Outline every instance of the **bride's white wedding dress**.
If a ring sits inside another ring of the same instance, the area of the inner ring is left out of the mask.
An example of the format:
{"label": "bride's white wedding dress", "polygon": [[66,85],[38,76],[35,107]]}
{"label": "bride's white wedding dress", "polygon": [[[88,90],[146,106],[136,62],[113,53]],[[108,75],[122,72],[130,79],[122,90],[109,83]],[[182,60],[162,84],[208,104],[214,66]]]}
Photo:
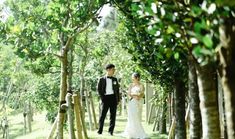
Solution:
{"label": "bride's white wedding dress", "polygon": [[[127,124],[123,134],[123,137],[134,139],[143,139],[147,138],[147,134],[145,132],[141,123],[141,110],[142,104],[141,100],[138,100],[133,98],[129,101],[128,106],[128,115]],[[137,86],[133,87],[132,87],[130,91],[131,91],[131,94],[137,94],[140,89],[141,88],[136,88]]]}

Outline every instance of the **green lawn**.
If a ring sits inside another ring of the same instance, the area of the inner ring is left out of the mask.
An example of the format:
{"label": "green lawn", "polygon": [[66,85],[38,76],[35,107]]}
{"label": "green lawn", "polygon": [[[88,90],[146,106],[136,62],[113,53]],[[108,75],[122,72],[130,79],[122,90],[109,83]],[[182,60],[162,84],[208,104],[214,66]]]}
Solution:
{"label": "green lawn", "polygon": [[[126,123],[127,121],[126,116],[118,116],[117,118],[114,134],[114,136],[110,136],[108,133],[109,121],[107,117],[106,119],[103,133],[102,135],[98,135],[96,132],[96,130],[94,131],[90,131],[88,132],[89,134],[90,139],[125,139],[120,136],[120,135],[123,131],[125,128]],[[165,135],[160,135],[155,132],[152,132],[153,125],[151,124],[152,125],[147,125],[144,121],[144,119],[142,123],[147,134],[148,134],[151,139],[165,139],[168,137]]]}
{"label": "green lawn", "polygon": [[[32,123],[32,130],[33,130],[30,134],[27,130],[27,134],[25,136],[24,133],[23,114],[21,113],[8,116],[9,124],[10,135],[10,139],[45,139],[48,135],[50,131],[51,125],[50,123],[45,120],[45,112],[39,112],[34,114],[34,120]],[[89,126],[88,122],[87,123],[87,132],[90,139],[123,139],[120,135],[123,131],[125,127],[127,121],[126,116],[122,116],[118,114],[114,133],[114,136],[110,136],[107,131],[108,131],[109,120],[109,116],[108,114],[105,123],[104,130],[102,135],[98,135],[96,129],[90,130],[89,131]],[[152,124],[148,125],[143,121],[143,125],[146,132],[150,137],[152,139],[165,139],[168,137],[165,135],[160,135],[155,132],[152,132],[153,125]],[[66,130],[64,137],[66,139],[68,139],[68,135]],[[0,129],[0,139],[2,138],[2,132]],[[86,114],[86,121],[89,121],[88,120],[87,112]],[[97,117],[97,122],[98,120],[98,115]],[[143,119],[145,119],[144,116]]]}

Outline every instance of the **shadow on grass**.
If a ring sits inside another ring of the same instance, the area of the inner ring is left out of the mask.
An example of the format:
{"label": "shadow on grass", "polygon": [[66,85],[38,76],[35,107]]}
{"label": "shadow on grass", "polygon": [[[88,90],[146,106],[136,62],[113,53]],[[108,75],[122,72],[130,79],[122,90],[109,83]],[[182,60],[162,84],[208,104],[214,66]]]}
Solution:
{"label": "shadow on grass", "polygon": [[9,137],[10,139],[13,138],[11,139],[18,137],[20,135],[24,135],[24,126],[22,122],[18,123],[17,123],[11,126],[10,124],[9,131]]}
{"label": "shadow on grass", "polygon": [[151,139],[167,139],[167,135],[156,133],[152,133],[150,136]]}

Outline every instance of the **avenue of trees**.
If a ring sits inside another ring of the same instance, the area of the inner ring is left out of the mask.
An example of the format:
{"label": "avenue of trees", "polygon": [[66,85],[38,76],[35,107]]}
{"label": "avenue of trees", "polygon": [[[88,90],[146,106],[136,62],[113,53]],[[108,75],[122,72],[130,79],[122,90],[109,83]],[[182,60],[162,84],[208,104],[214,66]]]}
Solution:
{"label": "avenue of trees", "polygon": [[[6,105],[14,109],[18,109],[32,104],[39,109],[44,109],[48,112],[47,117],[51,122],[57,121],[57,138],[63,139],[66,111],[60,106],[66,103],[66,93],[78,94],[83,98],[84,92],[88,87],[95,93],[97,78],[103,74],[103,68],[106,63],[115,63],[118,72],[116,76],[120,78],[121,88],[126,89],[130,81],[130,72],[137,71],[143,75],[143,80],[154,85],[156,93],[150,103],[156,104],[161,110],[161,117],[157,120],[161,121],[161,133],[168,133],[169,138],[184,139],[188,137],[194,139],[218,139],[222,137],[226,139],[235,139],[235,39],[235,2],[227,0],[197,0],[193,1],[187,0],[149,0],[145,1],[137,0],[79,0],[75,1],[57,0],[52,1],[44,0],[6,0],[1,10],[9,13],[6,19],[0,21],[0,71],[0,108],[2,112],[0,116],[7,115]],[[106,3],[116,9],[106,21],[101,22],[100,11]],[[81,98],[82,110],[85,105]],[[101,29],[97,30],[101,25]]]}

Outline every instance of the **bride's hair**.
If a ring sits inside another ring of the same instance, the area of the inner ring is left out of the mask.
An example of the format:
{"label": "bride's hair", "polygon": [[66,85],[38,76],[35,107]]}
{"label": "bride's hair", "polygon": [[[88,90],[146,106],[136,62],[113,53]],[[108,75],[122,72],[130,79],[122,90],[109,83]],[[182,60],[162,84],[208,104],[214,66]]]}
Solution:
{"label": "bride's hair", "polygon": [[139,80],[140,80],[140,74],[136,72],[135,71],[132,75],[132,77],[134,77]]}

